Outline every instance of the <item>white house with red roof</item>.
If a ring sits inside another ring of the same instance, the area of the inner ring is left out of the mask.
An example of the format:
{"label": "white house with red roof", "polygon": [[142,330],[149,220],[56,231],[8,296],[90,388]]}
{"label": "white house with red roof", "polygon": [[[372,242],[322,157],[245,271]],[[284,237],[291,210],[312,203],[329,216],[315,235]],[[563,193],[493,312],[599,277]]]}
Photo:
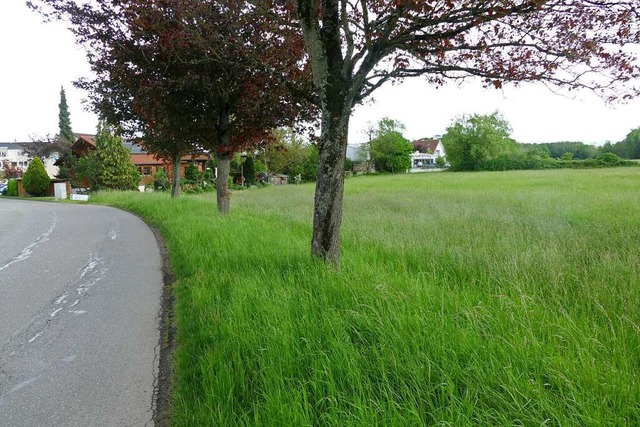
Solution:
{"label": "white house with red roof", "polygon": [[438,139],[430,139],[427,138],[418,140],[412,142],[415,151],[411,155],[411,172],[421,172],[431,170],[437,168],[437,158],[443,158],[446,162],[446,153],[442,142]]}

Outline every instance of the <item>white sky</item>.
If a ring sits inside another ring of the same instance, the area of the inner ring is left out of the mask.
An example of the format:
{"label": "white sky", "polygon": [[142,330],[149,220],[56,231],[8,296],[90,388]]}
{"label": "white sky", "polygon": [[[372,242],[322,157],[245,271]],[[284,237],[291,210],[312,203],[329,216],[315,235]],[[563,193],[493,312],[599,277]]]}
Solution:
{"label": "white sky", "polygon": [[[568,140],[600,144],[606,141],[618,142],[632,129],[640,126],[640,99],[636,99],[627,104],[611,107],[590,93],[573,94],[573,99],[554,94],[542,85],[528,84],[518,88],[506,87],[502,90],[484,89],[479,81],[470,81],[462,87],[451,85],[436,90],[417,78],[407,80],[400,85],[383,87],[374,93],[375,103],[357,107],[351,120],[350,143],[360,143],[366,140],[364,132],[367,122],[374,122],[385,116],[399,120],[406,125],[405,137],[412,139],[441,135],[456,117],[465,113],[490,113],[498,109],[511,124],[513,129],[513,138],[520,142],[548,142]],[[78,133],[94,133],[97,123],[96,115],[88,112],[82,102],[87,94],[73,87],[72,82],[90,73],[83,50],[75,45],[73,37],[62,22],[42,23],[39,15],[26,8],[24,0],[0,0],[0,142],[28,141],[32,135],[56,134],[58,127],[58,108],[60,85],[65,86],[73,130]]]}

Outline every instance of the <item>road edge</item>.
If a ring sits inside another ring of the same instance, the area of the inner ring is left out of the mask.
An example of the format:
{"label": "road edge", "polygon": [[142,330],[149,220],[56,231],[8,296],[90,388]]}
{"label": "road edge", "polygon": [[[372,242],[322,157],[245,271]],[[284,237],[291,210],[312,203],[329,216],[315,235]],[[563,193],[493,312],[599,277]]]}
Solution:
{"label": "road edge", "polygon": [[161,300],[158,350],[158,371],[153,398],[153,413],[152,420],[155,426],[165,427],[170,425],[171,394],[173,383],[173,357],[176,345],[175,340],[176,326],[174,312],[175,297],[173,291],[173,285],[175,280],[164,239],[157,227],[149,224],[141,218],[153,233],[157,243],[161,259],[161,265],[163,281],[163,289]]}

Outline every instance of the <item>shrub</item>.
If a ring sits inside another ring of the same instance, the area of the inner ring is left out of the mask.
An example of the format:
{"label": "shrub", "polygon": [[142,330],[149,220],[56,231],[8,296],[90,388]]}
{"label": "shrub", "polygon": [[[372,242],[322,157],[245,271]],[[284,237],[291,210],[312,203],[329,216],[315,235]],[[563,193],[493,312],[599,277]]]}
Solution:
{"label": "shrub", "polygon": [[155,190],[166,191],[169,187],[169,180],[165,168],[160,167],[154,175],[154,181],[153,186]]}
{"label": "shrub", "polygon": [[36,156],[30,163],[23,176],[23,186],[26,192],[35,196],[41,196],[45,194],[50,184],[50,179],[44,167],[44,165],[41,159]]}
{"label": "shrub", "polygon": [[18,184],[16,180],[12,179],[11,178],[8,182],[7,192],[6,195],[8,196],[17,197],[18,195]]}
{"label": "shrub", "polygon": [[198,169],[198,167],[193,164],[190,164],[185,168],[184,177],[187,182],[194,183],[199,183],[202,181],[203,177],[204,174]]}
{"label": "shrub", "polygon": [[595,162],[599,165],[608,167],[623,166],[629,163],[621,158],[615,154],[610,152],[600,154],[595,158]]}

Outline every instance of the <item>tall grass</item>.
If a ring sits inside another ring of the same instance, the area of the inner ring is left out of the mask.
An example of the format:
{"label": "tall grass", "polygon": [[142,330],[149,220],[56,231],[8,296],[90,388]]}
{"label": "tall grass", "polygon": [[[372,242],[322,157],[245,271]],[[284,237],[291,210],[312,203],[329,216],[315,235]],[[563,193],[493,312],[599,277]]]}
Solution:
{"label": "tall grass", "polygon": [[135,211],[162,229],[178,281],[175,285],[178,347],[175,359],[176,382],[172,420],[176,426],[241,425],[325,425],[329,426],[416,425],[533,425],[640,426],[640,170],[628,168],[601,170],[566,170],[490,173],[450,173],[354,178],[346,182],[342,267],[337,271],[309,258],[313,191],[310,185],[276,187],[233,194],[231,216],[221,217],[215,213],[215,201],[207,196],[190,196],[174,201],[162,194],[102,194],[97,201]]}

